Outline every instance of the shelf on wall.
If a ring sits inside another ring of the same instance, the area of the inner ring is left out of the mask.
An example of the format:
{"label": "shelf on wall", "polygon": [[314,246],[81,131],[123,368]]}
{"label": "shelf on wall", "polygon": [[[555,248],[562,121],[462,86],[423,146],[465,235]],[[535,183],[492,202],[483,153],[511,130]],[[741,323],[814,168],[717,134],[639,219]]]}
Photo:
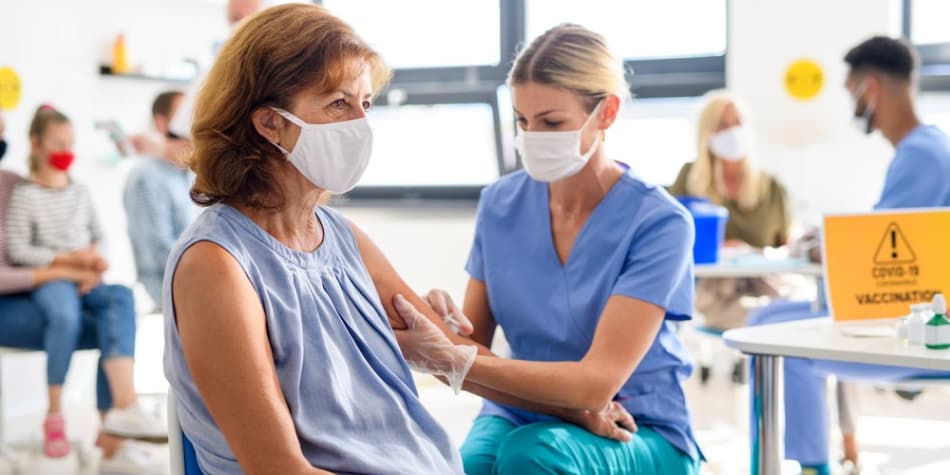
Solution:
{"label": "shelf on wall", "polygon": [[195,79],[187,79],[166,77],[146,75],[137,73],[132,73],[118,74],[113,72],[110,66],[104,65],[100,65],[99,70],[100,76],[106,77],[126,79],[135,80],[171,83],[188,84],[192,83]]}

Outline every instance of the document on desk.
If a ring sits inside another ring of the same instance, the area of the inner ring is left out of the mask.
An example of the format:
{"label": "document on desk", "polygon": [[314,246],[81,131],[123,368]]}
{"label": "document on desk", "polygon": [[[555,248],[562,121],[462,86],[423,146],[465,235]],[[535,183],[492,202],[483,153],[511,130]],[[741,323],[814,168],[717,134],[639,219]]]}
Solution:
{"label": "document on desk", "polygon": [[896,337],[896,330],[894,325],[844,325],[839,326],[839,330],[844,336],[863,338],[875,338]]}

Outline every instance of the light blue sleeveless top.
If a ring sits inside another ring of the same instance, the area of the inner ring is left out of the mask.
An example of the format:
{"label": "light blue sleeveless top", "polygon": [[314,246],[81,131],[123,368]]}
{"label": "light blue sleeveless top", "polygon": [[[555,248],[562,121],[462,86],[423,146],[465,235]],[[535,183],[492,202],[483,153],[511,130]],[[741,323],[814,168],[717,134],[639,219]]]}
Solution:
{"label": "light blue sleeveless top", "polygon": [[421,404],[409,368],[402,357],[349,225],[338,213],[323,207],[315,210],[326,234],[322,245],[313,253],[297,252],[286,247],[236,209],[220,203],[207,209],[178,241],[167,264],[163,294],[165,321],[164,371],[178,401],[178,413],[182,429],[195,446],[200,467],[205,473],[224,474],[244,473],[201,398],[184,358],[172,305],[171,280],[183,252],[198,241],[211,241],[229,252],[242,267],[257,293],[265,312],[267,328],[279,382],[291,414],[304,455],[314,466],[337,473],[386,474],[462,474],[460,456],[444,430]]}

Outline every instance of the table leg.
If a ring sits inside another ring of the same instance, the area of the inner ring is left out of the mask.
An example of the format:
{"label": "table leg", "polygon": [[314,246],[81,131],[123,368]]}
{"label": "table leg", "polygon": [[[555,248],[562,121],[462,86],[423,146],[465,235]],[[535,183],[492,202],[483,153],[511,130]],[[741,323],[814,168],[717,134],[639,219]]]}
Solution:
{"label": "table leg", "polygon": [[752,356],[753,376],[753,393],[752,397],[753,413],[750,421],[752,425],[751,458],[751,472],[760,475],[780,475],[782,463],[784,459],[784,385],[783,358],[779,356],[759,355]]}

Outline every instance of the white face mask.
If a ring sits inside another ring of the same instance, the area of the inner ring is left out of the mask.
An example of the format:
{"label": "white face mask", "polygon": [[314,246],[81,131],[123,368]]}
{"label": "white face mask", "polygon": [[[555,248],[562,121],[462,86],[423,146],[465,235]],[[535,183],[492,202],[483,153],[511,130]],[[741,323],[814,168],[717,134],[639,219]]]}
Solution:
{"label": "white face mask", "polygon": [[735,126],[712,134],[709,138],[709,147],[714,156],[725,161],[736,162],[744,159],[749,155],[750,141],[748,130],[742,126]]}
{"label": "white face mask", "polygon": [[876,105],[873,101],[866,103],[863,114],[858,115],[857,110],[859,103],[867,88],[867,83],[865,79],[858,87],[855,94],[852,98],[854,113],[852,117],[852,124],[856,130],[863,134],[870,134],[873,130],[873,116]]}
{"label": "white face mask", "polygon": [[553,182],[576,174],[584,167],[601,143],[601,136],[599,132],[586,153],[581,153],[582,132],[601,108],[602,101],[595,108],[584,124],[577,131],[555,132],[540,132],[518,131],[515,144],[528,174],[536,180],[546,182]]}
{"label": "white face mask", "polygon": [[372,130],[366,118],[322,124],[313,124],[307,123],[285,110],[272,108],[276,112],[289,121],[300,127],[300,134],[292,151],[288,151],[279,145],[274,144],[303,175],[316,186],[337,194],[345,193],[355,187],[368,165],[371,156],[373,137]]}

